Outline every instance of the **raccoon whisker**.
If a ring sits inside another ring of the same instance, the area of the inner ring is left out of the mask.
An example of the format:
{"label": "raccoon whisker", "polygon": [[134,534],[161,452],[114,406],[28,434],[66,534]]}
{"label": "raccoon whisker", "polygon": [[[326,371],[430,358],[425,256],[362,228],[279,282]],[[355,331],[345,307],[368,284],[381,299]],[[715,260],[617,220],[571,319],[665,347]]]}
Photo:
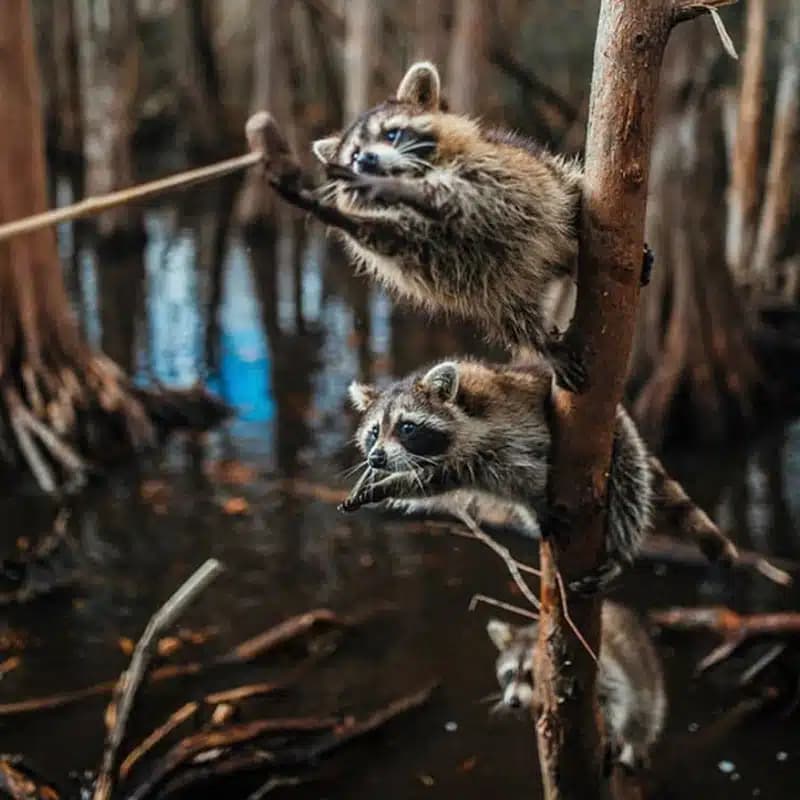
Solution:
{"label": "raccoon whisker", "polygon": [[502,692],[493,692],[483,697],[476,701],[477,704],[496,703],[497,701],[502,699]]}
{"label": "raccoon whisker", "polygon": [[404,155],[419,149],[430,149],[432,145],[428,142],[416,142],[412,141],[406,144],[402,144],[398,147],[396,149],[399,153]]}
{"label": "raccoon whisker", "polygon": [[489,715],[495,715],[504,713],[508,711],[508,709],[503,702],[501,698],[489,709]]}
{"label": "raccoon whisker", "polygon": [[369,467],[368,461],[364,460],[354,466],[344,470],[339,473],[339,477],[349,478],[355,475],[358,471]]}

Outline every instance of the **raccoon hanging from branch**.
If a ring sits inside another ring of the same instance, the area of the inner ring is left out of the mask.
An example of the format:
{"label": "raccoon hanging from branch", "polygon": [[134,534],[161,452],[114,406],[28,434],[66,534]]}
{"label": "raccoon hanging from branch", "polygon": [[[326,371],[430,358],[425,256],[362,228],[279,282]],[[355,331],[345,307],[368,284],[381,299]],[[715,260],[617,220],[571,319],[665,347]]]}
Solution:
{"label": "raccoon hanging from branch", "polygon": [[[458,490],[467,503],[471,517],[481,510],[469,508],[469,492],[529,511],[545,536],[558,533],[559,521],[550,508],[547,491],[552,439],[550,417],[554,374],[543,361],[527,366],[495,365],[473,360],[451,360],[392,383],[382,390],[355,382],[349,390],[354,407],[363,415],[355,439],[365,459],[364,473],[341,508],[352,512],[366,504],[390,500],[397,502],[417,498],[445,498]],[[603,588],[633,560],[652,524],[655,511],[670,516],[676,528],[696,541],[713,541],[716,549],[707,546],[704,552],[729,563],[736,559],[736,548],[668,476],[658,460],[648,453],[630,417],[618,407],[608,486],[608,514],[605,564],[569,584],[574,591],[591,592]]]}
{"label": "raccoon hanging from branch", "polygon": [[585,385],[586,371],[581,347],[562,337],[547,320],[546,292],[557,279],[575,275],[582,172],[579,162],[556,155],[514,132],[488,128],[473,119],[444,111],[437,67],[425,61],[412,66],[401,81],[395,97],[364,113],[340,134],[316,141],[312,147],[331,180],[317,192],[302,186],[301,172],[269,114],[256,115],[248,124],[252,146],[264,149],[271,183],[285,199],[305,209],[339,232],[356,264],[402,298],[428,311],[454,315],[477,323],[490,338],[514,350],[531,347],[548,359],[561,386],[577,392]]}

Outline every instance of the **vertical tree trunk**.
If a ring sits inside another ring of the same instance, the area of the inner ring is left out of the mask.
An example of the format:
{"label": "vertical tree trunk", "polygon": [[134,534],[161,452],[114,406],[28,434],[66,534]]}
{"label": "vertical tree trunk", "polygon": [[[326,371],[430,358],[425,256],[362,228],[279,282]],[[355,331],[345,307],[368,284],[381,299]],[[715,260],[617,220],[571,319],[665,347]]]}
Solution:
{"label": "vertical tree trunk", "polygon": [[705,20],[674,40],[668,49],[662,75],[659,122],[653,150],[653,167],[650,181],[647,240],[657,256],[653,279],[644,294],[630,384],[633,411],[642,432],[654,448],[676,432],[706,439],[722,439],[748,418],[761,377],[751,347],[743,304],[722,256],[724,233],[719,214],[718,185],[724,166],[721,99],[711,84],[714,64],[719,56],[719,42],[710,21]]}
{"label": "vertical tree trunk", "polygon": [[82,154],[83,144],[82,116],[77,35],[73,0],[63,0],[53,4],[52,13],[54,59],[57,66],[55,73],[53,112],[57,115],[55,147],[58,153],[80,158]]}
{"label": "vertical tree trunk", "polygon": [[[135,124],[135,104],[139,78],[139,49],[136,28],[135,4],[122,0],[78,0],[81,79],[83,93],[84,151],[86,166],[86,193],[102,194],[134,184],[132,141]],[[140,238],[142,227],[140,214],[121,207],[104,213],[97,220],[97,231],[103,239]]]}
{"label": "vertical tree trunk", "polygon": [[414,56],[416,60],[427,60],[433,62],[441,69],[444,62],[447,46],[445,18],[448,3],[443,0],[416,0],[415,9],[415,21]]}
{"label": "vertical tree trunk", "polygon": [[456,0],[454,21],[448,65],[448,99],[453,110],[458,113],[478,113],[480,104],[480,94],[482,87],[486,61],[487,11],[487,4],[481,0]]}
{"label": "vertical tree trunk", "polygon": [[[538,751],[546,800],[578,800],[633,794],[613,787],[603,774],[603,749],[596,695],[596,664],[565,621],[555,566],[567,582],[596,567],[603,560],[606,517],[606,481],[611,457],[616,409],[623,393],[638,301],[648,175],[655,114],[655,100],[662,55],[672,26],[680,20],[696,15],[703,7],[678,0],[602,0],[595,51],[587,142],[576,313],[568,337],[583,344],[589,362],[590,384],[586,394],[554,393],[554,467],[549,488],[553,510],[569,519],[573,535],[545,540],[541,547],[542,586],[539,637],[534,660]],[[599,649],[601,599],[570,596],[569,614],[595,654]]]}
{"label": "vertical tree trunk", "polygon": [[226,153],[227,145],[230,139],[222,97],[221,84],[216,55],[213,45],[210,9],[206,0],[183,0],[176,7],[177,41],[176,53],[177,73],[181,95],[182,112],[190,127],[190,148],[204,158],[214,158]]}
{"label": "vertical tree trunk", "polygon": [[350,122],[371,105],[371,91],[373,84],[373,75],[380,46],[379,40],[380,30],[380,4],[374,0],[349,0],[345,5],[345,56],[344,60],[345,88],[344,113],[346,122]]}
{"label": "vertical tree trunk", "polygon": [[[81,338],[67,299],[53,231],[46,229],[0,244],[0,458],[20,470],[31,472],[45,491],[53,491],[81,476],[85,467],[81,453],[102,461],[116,445],[122,448],[150,443],[153,431],[140,403],[129,392],[125,378],[111,361],[90,351]],[[0,153],[0,220],[6,221],[41,212],[47,208],[41,96],[29,0],[6,0],[0,10]]]}
{"label": "vertical tree trunk", "polygon": [[738,281],[745,281],[750,271],[750,264],[756,223],[759,169],[759,136],[762,108],[766,22],[765,0],[748,0],[747,6],[745,51],[741,69],[738,113],[728,200],[728,217],[726,243],[726,260]]}
{"label": "vertical tree trunk", "polygon": [[786,32],[776,98],[770,152],[765,191],[752,262],[752,271],[756,279],[763,282],[774,264],[782,234],[788,221],[792,186],[791,178],[795,155],[799,152],[798,141],[800,132],[800,0],[788,0]]}

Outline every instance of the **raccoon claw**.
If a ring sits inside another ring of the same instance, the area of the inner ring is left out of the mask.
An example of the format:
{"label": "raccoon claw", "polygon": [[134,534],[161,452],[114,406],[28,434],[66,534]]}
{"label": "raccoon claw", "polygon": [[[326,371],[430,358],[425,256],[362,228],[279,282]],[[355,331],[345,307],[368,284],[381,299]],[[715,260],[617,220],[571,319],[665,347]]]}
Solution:
{"label": "raccoon claw", "polygon": [[651,279],[654,262],[654,255],[648,244],[645,242],[643,250],[643,256],[641,273],[640,278],[640,285],[643,287],[648,285]]}
{"label": "raccoon claw", "polygon": [[582,393],[588,387],[588,373],[582,356],[564,338],[552,342],[548,345],[546,354],[552,366],[559,387],[571,392],[578,394]]}
{"label": "raccoon claw", "polygon": [[616,560],[609,560],[594,570],[579,578],[569,582],[569,588],[571,592],[584,596],[589,597],[599,593],[605,592],[610,585],[622,572],[622,567]]}

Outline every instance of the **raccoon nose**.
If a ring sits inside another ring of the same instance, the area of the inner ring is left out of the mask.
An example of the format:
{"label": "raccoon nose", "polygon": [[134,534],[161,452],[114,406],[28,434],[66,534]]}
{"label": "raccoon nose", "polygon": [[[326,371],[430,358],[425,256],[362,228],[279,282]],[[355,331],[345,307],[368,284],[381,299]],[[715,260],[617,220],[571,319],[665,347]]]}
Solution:
{"label": "raccoon nose", "polygon": [[368,455],[368,462],[371,467],[378,468],[382,468],[386,466],[387,462],[387,456],[385,450],[381,449],[375,449]]}
{"label": "raccoon nose", "polygon": [[521,700],[519,696],[514,694],[509,697],[507,702],[510,707],[515,709],[519,709],[522,705]]}
{"label": "raccoon nose", "polygon": [[360,153],[357,159],[358,170],[367,173],[377,173],[380,164],[378,155],[375,152],[365,151]]}

